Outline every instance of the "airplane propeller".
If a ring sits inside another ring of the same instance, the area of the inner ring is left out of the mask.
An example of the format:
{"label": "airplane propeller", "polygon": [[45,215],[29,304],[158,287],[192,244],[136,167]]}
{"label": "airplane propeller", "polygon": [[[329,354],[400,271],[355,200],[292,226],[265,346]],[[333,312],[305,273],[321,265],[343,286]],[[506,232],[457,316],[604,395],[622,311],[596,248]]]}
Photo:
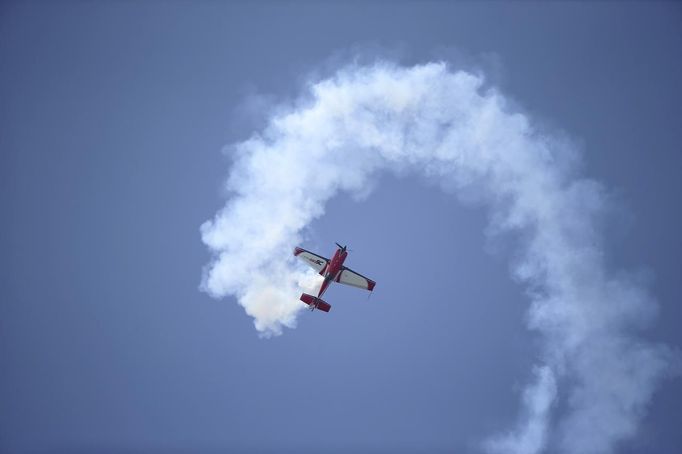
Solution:
{"label": "airplane propeller", "polygon": [[341,251],[346,251],[347,247],[347,244],[346,246],[342,246],[338,243],[334,243],[341,249],[343,250]]}

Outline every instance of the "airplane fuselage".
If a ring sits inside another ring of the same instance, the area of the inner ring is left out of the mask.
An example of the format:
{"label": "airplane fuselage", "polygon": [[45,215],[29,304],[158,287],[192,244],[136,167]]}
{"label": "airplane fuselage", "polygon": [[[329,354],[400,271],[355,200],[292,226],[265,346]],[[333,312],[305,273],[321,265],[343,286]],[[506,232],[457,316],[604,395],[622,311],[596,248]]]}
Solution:
{"label": "airplane fuselage", "polygon": [[348,254],[345,248],[338,248],[326,267],[320,271],[320,275],[325,277],[318,294],[319,299],[327,289],[332,281],[336,279],[343,268],[343,264]]}

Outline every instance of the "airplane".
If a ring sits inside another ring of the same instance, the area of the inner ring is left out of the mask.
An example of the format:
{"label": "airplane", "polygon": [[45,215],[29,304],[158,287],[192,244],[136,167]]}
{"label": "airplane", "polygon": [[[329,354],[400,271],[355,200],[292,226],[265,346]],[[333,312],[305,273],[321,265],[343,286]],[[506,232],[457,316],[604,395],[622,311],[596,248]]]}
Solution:
{"label": "airplane", "polygon": [[304,293],[301,295],[300,300],[309,305],[311,311],[318,309],[325,312],[329,312],[331,306],[320,298],[329,286],[331,282],[336,282],[372,291],[375,285],[374,281],[363,276],[344,266],[343,264],[348,254],[346,246],[335,243],[338,247],[331,260],[318,255],[299,247],[294,248],[294,255],[316,270],[320,275],[324,276],[324,280],[322,284],[317,297]]}

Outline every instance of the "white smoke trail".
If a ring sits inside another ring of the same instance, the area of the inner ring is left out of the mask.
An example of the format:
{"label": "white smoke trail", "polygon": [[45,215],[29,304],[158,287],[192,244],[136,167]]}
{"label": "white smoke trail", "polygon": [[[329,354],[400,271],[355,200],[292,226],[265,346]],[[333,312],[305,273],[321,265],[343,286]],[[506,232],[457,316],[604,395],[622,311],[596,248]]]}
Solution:
{"label": "white smoke trail", "polygon": [[[315,284],[315,276],[297,266],[291,258],[291,248],[301,240],[301,230],[323,214],[326,201],[341,191],[362,192],[369,188],[368,179],[381,170],[417,171],[441,182],[447,188],[472,192],[491,207],[493,231],[517,231],[523,239],[523,258],[514,267],[515,276],[527,284],[530,299],[529,326],[541,334],[545,351],[524,394],[522,417],[517,429],[484,443],[487,451],[505,453],[539,453],[551,447],[553,451],[584,454],[612,452],[616,442],[633,435],[651,395],[671,358],[667,348],[638,339],[634,333],[655,315],[656,306],[642,288],[605,270],[593,219],[603,209],[604,199],[599,184],[576,177],[576,153],[563,140],[536,132],[523,114],[513,112],[495,89],[484,89],[481,77],[462,71],[451,71],[443,62],[406,68],[383,63],[369,67],[347,67],[329,79],[310,85],[310,93],[295,106],[271,118],[266,130],[235,146],[236,159],[227,184],[232,194],[224,209],[201,227],[202,239],[214,253],[214,260],[205,270],[202,288],[216,298],[232,294],[255,320],[256,328],[265,335],[280,334],[283,326],[294,327],[297,313],[304,307],[297,297]],[[563,415],[553,415],[559,397],[566,408]]]}

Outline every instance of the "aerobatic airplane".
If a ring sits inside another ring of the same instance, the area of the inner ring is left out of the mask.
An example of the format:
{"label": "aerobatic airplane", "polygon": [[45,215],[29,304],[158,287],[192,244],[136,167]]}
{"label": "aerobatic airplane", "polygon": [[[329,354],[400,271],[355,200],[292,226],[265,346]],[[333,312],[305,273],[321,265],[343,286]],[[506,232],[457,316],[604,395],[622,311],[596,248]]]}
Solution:
{"label": "aerobatic airplane", "polygon": [[338,247],[331,260],[318,255],[299,247],[295,247],[294,255],[316,270],[320,275],[324,276],[324,280],[322,284],[317,297],[304,293],[301,295],[300,300],[309,305],[311,311],[317,308],[325,312],[329,312],[331,306],[320,298],[332,281],[372,291],[375,285],[375,281],[367,278],[351,270],[343,265],[348,254],[346,246],[342,246],[336,243]]}

